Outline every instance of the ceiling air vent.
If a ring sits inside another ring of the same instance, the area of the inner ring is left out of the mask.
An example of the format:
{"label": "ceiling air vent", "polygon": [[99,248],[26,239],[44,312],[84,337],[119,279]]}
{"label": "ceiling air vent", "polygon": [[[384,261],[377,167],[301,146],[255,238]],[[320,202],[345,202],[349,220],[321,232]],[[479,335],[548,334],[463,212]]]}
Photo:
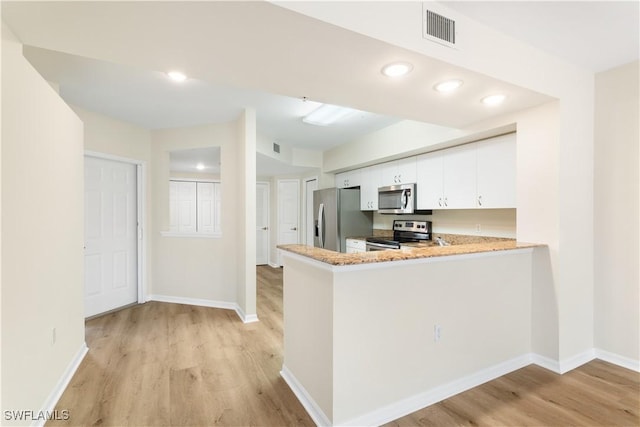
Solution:
{"label": "ceiling air vent", "polygon": [[431,40],[444,45],[452,47],[455,46],[455,21],[424,8],[423,9],[423,38]]}
{"label": "ceiling air vent", "polygon": [[273,145],[273,151],[276,153],[280,153],[280,145],[274,142]]}

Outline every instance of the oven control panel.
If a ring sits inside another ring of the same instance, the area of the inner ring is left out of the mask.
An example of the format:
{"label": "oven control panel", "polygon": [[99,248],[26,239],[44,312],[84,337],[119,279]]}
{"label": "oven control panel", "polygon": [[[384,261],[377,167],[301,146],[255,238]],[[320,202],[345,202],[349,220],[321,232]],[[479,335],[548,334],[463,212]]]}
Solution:
{"label": "oven control panel", "polygon": [[415,220],[394,220],[393,227],[393,231],[403,231],[423,233],[431,233],[431,221]]}

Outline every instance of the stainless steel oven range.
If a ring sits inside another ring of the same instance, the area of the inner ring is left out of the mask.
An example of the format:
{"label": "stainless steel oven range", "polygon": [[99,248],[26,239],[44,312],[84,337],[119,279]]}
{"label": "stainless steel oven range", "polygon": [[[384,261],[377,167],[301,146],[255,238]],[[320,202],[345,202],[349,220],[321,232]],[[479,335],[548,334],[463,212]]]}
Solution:
{"label": "stainless steel oven range", "polygon": [[377,237],[370,237],[366,239],[366,251],[375,251],[395,249],[400,249],[402,243],[413,242],[426,242],[432,240],[432,225],[431,221],[415,220],[394,220],[393,225],[393,238],[389,239]]}

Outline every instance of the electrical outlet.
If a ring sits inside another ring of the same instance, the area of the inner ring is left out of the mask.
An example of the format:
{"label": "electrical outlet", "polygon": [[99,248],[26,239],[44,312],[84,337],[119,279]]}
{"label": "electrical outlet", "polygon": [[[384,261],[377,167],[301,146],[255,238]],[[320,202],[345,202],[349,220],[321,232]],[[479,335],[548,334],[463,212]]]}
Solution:
{"label": "electrical outlet", "polygon": [[440,325],[436,324],[435,326],[434,324],[434,342],[438,342],[442,339],[441,338],[442,329]]}
{"label": "electrical outlet", "polygon": [[53,346],[56,342],[56,328],[54,328],[56,327],[52,328],[52,344]]}
{"label": "electrical outlet", "polygon": [[479,233],[481,232],[481,224],[476,224],[476,232]]}

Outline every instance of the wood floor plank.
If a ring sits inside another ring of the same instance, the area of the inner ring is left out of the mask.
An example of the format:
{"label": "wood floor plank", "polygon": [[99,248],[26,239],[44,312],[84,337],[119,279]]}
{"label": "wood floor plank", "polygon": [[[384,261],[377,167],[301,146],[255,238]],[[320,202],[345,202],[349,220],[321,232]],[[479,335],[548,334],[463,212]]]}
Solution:
{"label": "wood floor plank", "polygon": [[[257,311],[260,322],[243,324],[234,311],[177,304],[150,302],[94,318],[86,322],[86,340],[90,349],[55,408],[70,411],[70,420],[51,421],[46,425],[155,426],[313,426],[313,422],[280,375],[283,359],[282,270],[260,265],[257,269]],[[531,365],[394,421],[387,425],[404,427],[421,426],[640,426],[640,374],[597,360],[561,376],[537,366]]]}

